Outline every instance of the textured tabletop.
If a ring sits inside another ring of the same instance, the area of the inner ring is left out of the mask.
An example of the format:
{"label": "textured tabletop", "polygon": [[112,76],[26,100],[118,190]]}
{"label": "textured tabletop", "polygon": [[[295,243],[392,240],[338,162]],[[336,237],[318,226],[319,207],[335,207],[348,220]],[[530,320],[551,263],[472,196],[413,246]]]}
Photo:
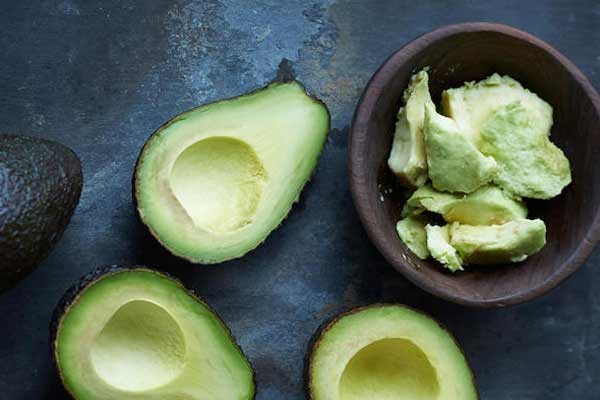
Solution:
{"label": "textured tabletop", "polygon": [[[600,275],[594,270],[600,262],[598,250],[577,274],[546,296],[526,304],[506,309],[483,310],[466,308],[439,300],[413,286],[385,262],[368,240],[354,210],[349,191],[346,164],[348,126],[356,103],[369,77],[390,54],[412,38],[442,25],[466,21],[493,21],[506,23],[533,33],[565,53],[600,89],[600,3],[589,1],[337,1],[235,1],[30,0],[1,2],[0,14],[0,132],[22,133],[58,140],[75,150],[82,159],[85,183],[80,203],[64,236],[48,259],[17,288],[0,296],[0,400],[68,399],[54,371],[48,345],[48,326],[52,311],[60,296],[78,277],[99,266],[111,264],[142,264],[171,272],[206,300],[221,314],[256,369],[258,400],[297,400],[305,398],[302,364],[309,339],[321,322],[350,307],[381,301],[405,303],[428,312],[448,326],[457,337],[472,364],[483,400],[600,399]],[[332,112],[332,129],[314,177],[284,223],[259,248],[239,260],[208,267],[190,265],[164,252],[136,221],[131,196],[131,176],[139,150],[151,132],[175,114],[202,103],[243,93],[264,85],[274,77],[281,59],[287,58],[309,90],[326,102]]]}

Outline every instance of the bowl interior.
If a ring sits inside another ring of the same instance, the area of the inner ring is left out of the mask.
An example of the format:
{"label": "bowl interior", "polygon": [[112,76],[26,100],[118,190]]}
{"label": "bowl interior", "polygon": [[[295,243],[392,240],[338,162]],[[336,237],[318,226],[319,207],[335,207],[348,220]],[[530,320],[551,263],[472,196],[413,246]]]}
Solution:
{"label": "bowl interior", "polygon": [[[449,300],[472,305],[499,306],[527,300],[548,290],[572,273],[589,253],[598,236],[597,217],[600,200],[600,163],[595,161],[600,154],[600,118],[598,96],[587,80],[574,66],[546,44],[525,33],[506,27],[490,24],[471,24],[439,30],[418,39],[394,54],[375,75],[366,90],[355,114],[351,143],[350,166],[354,197],[361,217],[373,241],[392,265],[421,287]],[[573,181],[560,196],[548,201],[528,201],[529,218],[542,218],[547,226],[547,244],[542,251],[521,263],[491,267],[469,267],[466,273],[448,274],[435,262],[418,260],[401,242],[395,230],[406,191],[397,186],[386,164],[391,146],[397,112],[402,94],[412,74],[425,67],[429,67],[431,94],[438,106],[443,89],[460,86],[466,81],[482,79],[495,72],[510,75],[552,105],[554,112],[554,122],[551,138],[565,153],[571,163]]]}

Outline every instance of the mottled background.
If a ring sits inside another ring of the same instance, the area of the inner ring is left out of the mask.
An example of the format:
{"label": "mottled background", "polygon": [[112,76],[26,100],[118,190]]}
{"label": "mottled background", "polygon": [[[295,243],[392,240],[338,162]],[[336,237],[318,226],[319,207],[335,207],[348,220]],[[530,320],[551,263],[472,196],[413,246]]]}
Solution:
{"label": "mottled background", "polygon": [[[533,33],[552,44],[578,65],[597,88],[600,84],[600,3],[593,1],[288,1],[240,1],[25,0],[0,2],[0,131],[23,133],[55,139],[73,148],[83,160],[85,183],[81,201],[63,240],[39,269],[15,289],[0,297],[0,400],[67,399],[52,368],[46,337],[51,311],[64,290],[80,276],[100,265],[142,263],[170,271],[212,304],[229,325],[256,369],[259,400],[304,399],[302,364],[308,339],[322,321],[355,305],[384,301],[402,302],[427,311],[449,326],[462,344],[472,364],[484,400],[600,399],[600,276],[594,269],[600,262],[600,252],[596,252],[581,271],[550,294],[522,306],[495,310],[471,309],[443,302],[414,287],[388,266],[367,239],[354,210],[348,189],[346,159],[348,126],[360,92],[373,72],[393,51],[416,36],[444,24],[480,20],[504,22]],[[153,130],[173,115],[204,102],[235,95],[260,87],[272,79],[282,58],[290,59],[301,81],[328,104],[332,113],[332,130],[314,178],[283,225],[259,248],[238,261],[210,267],[193,266],[172,257],[151,240],[135,218],[130,195],[130,181],[138,151]]]}

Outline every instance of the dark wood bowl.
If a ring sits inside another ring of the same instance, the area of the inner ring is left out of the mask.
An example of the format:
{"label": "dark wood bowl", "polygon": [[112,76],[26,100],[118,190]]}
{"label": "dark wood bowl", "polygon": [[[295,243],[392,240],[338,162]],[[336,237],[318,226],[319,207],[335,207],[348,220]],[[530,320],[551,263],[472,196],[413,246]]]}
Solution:
{"label": "dark wood bowl", "polygon": [[[419,37],[396,52],[382,65],[369,82],[356,109],[350,134],[349,165],[351,189],[356,208],[369,237],[392,266],[421,288],[444,299],[469,306],[498,307],[524,302],[547,292],[576,271],[593,249],[600,236],[600,97],[580,70],[555,49],[534,36],[507,26],[488,23],[467,23],[444,27]],[[430,87],[434,103],[439,104],[441,92],[447,88],[460,86],[466,81],[482,79],[495,72],[512,76],[552,105],[554,112],[552,139],[565,153],[571,163],[573,182],[557,197],[548,201],[528,201],[530,217],[541,217],[547,225],[547,243],[541,252],[518,264],[489,267],[468,267],[467,271],[454,274],[444,271],[434,260],[422,261],[412,254],[400,240],[395,229],[403,202],[403,190],[397,186],[385,163],[390,151],[396,117],[402,94],[412,74],[427,66],[430,67]]]}

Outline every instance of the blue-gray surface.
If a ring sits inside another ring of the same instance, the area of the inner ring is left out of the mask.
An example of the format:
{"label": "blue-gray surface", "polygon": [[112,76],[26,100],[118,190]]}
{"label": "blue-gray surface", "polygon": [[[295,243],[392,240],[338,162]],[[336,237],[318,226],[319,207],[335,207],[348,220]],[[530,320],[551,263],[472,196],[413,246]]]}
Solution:
{"label": "blue-gray surface", "polygon": [[[596,252],[579,273],[545,297],[517,307],[491,310],[470,309],[440,301],[414,287],[390,268],[369,242],[354,212],[348,188],[346,168],[347,132],[353,109],[368,78],[392,51],[416,36],[446,23],[481,20],[503,22],[527,30],[554,45],[578,65],[596,87],[600,87],[600,4],[593,1],[428,1],[336,2],[226,1],[154,1],[110,0],[99,2],[76,0],[3,1],[0,10],[0,131],[30,134],[58,140],[74,149],[82,158],[85,180],[81,202],[60,244],[38,270],[16,288],[0,297],[0,400],[67,399],[52,368],[46,337],[51,311],[64,290],[80,276],[100,265],[142,263],[172,272],[212,304],[229,325],[256,369],[259,399],[304,399],[302,364],[308,339],[323,320],[352,306],[381,301],[402,302],[427,311],[449,326],[462,344],[476,374],[483,400],[600,399],[600,277],[593,268],[600,263],[600,252]],[[204,102],[243,93],[269,82],[283,57],[291,60],[300,80],[331,107],[333,128],[314,178],[283,225],[272,234],[262,246],[239,260],[212,267],[191,266],[169,255],[151,240],[136,220],[131,201],[130,179],[138,151],[153,130],[175,114]]]}

